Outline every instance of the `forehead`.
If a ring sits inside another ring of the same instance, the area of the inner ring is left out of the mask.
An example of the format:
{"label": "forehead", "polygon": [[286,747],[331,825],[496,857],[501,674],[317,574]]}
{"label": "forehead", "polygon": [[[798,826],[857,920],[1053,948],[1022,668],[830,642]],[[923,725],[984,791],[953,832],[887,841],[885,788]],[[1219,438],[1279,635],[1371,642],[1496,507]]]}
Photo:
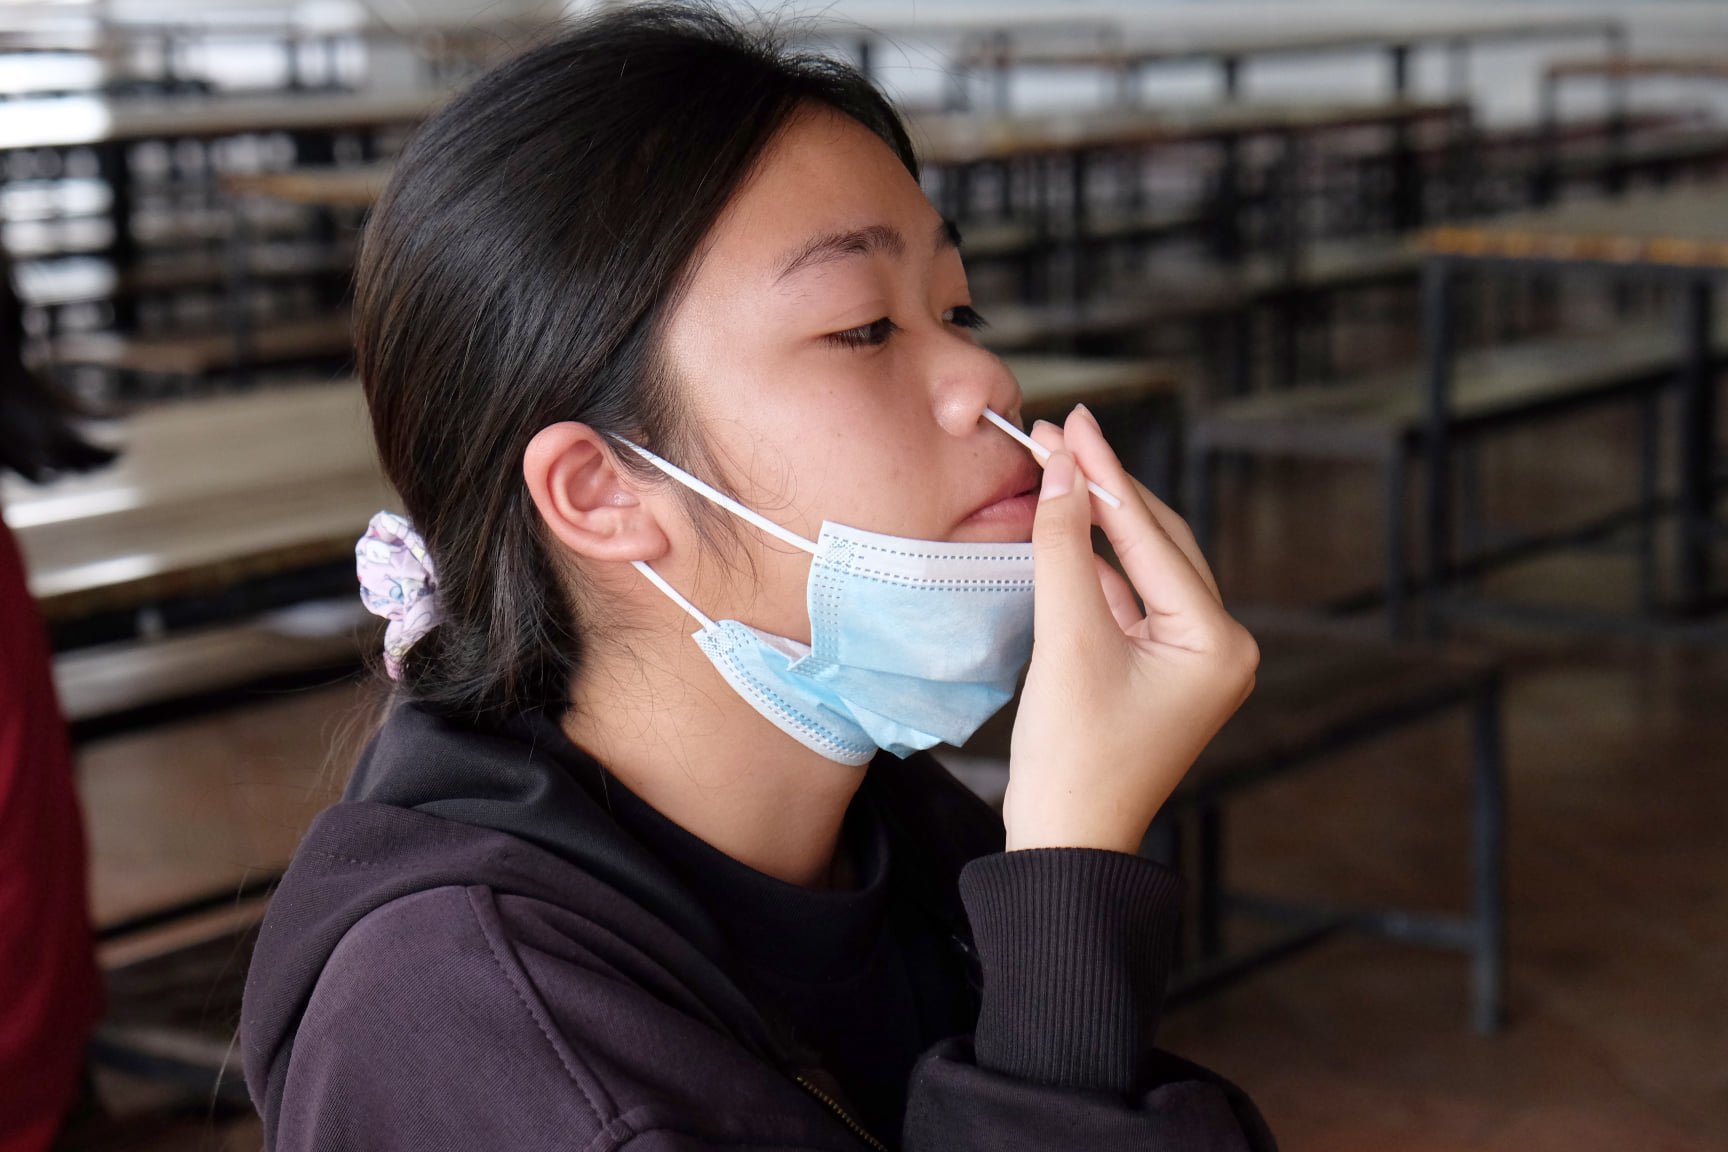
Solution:
{"label": "forehead", "polygon": [[788,252],[809,239],[841,231],[880,227],[923,238],[940,223],[940,217],[897,156],[879,137],[849,117],[827,109],[815,108],[797,112],[765,151],[753,173],[723,212],[708,240],[706,266],[718,261],[758,275],[777,275]]}

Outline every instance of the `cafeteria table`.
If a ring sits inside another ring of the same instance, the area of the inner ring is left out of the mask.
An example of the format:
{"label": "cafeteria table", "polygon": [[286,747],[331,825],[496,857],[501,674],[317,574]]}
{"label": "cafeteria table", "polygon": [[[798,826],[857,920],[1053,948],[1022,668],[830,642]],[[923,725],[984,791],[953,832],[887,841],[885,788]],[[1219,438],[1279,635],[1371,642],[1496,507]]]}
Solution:
{"label": "cafeteria table", "polygon": [[1711,546],[1725,535],[1716,517],[1716,382],[1713,326],[1718,281],[1728,269],[1728,185],[1682,187],[1606,201],[1574,202],[1471,224],[1432,229],[1418,243],[1426,255],[1423,311],[1426,343],[1427,471],[1424,520],[1430,597],[1445,586],[1451,574],[1451,530],[1453,515],[1448,437],[1453,388],[1457,283],[1461,273],[1506,268],[1533,268],[1666,278],[1679,286],[1682,294],[1681,320],[1675,335],[1682,351],[1680,372],[1678,606],[1683,613],[1697,616],[1715,603],[1711,587]]}

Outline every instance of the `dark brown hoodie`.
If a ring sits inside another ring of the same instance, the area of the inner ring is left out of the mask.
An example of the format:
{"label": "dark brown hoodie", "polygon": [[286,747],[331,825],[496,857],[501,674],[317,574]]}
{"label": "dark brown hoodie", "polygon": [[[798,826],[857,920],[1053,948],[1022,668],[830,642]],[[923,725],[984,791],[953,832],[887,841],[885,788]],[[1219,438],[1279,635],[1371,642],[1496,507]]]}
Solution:
{"label": "dark brown hoodie", "polygon": [[1077,849],[1002,853],[1000,821],[929,757],[877,757],[858,796],[885,830],[887,902],[929,938],[953,942],[953,1015],[972,1029],[933,1039],[911,1074],[899,1130],[867,1129],[824,1061],[762,996],[713,911],[590,791],[605,772],[543,718],[526,718],[501,735],[458,728],[415,706],[401,706],[369,748],[343,802],[318,817],[274,899],[251,965],[241,1028],[246,1078],[275,1152],[348,1149],[810,1150],[897,1147],[924,1152],[1101,1149],[1257,1151],[1275,1146],[1253,1103],[1226,1081],[1153,1047],[1180,893],[1176,876],[1141,857]]}

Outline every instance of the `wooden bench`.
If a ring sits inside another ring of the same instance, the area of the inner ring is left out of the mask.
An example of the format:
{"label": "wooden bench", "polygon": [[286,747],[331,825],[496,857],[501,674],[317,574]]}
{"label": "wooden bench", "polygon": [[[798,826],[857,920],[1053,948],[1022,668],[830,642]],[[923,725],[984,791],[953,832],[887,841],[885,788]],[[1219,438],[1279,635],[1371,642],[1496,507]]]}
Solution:
{"label": "wooden bench", "polygon": [[[351,246],[302,241],[282,241],[255,244],[249,248],[242,272],[250,280],[270,280],[279,278],[347,275],[352,270],[353,254]],[[188,259],[162,259],[141,261],[128,268],[119,276],[117,287],[121,294],[161,293],[227,284],[235,272],[229,261],[205,255]]]}
{"label": "wooden bench", "polygon": [[1028,422],[1037,419],[1061,420],[1077,404],[1084,403],[1093,407],[1111,407],[1182,395],[1188,370],[1181,361],[1096,358],[1061,356],[1018,355],[1005,357],[1004,362],[1021,386],[1024,413]]}
{"label": "wooden bench", "polygon": [[1699,127],[1656,134],[1635,135],[1623,142],[1612,140],[1588,142],[1585,146],[1551,150],[1549,155],[1538,155],[1501,165],[1498,175],[1520,179],[1530,188],[1530,199],[1538,204],[1556,201],[1566,188],[1602,184],[1616,191],[1632,177],[1647,176],[1661,184],[1680,174],[1698,170],[1713,170],[1728,162],[1728,131],[1714,127]]}
{"label": "wooden bench", "polygon": [[[20,297],[29,305],[53,306],[86,301],[120,299],[218,288],[229,283],[235,270],[229,261],[207,252],[143,259],[118,272],[109,261],[87,255],[18,262],[13,269]],[[287,240],[254,245],[248,252],[242,274],[251,281],[270,281],[283,279],[348,278],[354,261],[351,245]]]}
{"label": "wooden bench", "polygon": [[[1230,400],[1193,416],[1188,431],[1188,496],[1192,525],[1204,548],[1210,545],[1215,519],[1216,462],[1224,455],[1370,461],[1382,467],[1386,497],[1385,601],[1393,628],[1401,620],[1410,583],[1406,552],[1407,482],[1410,463],[1422,453],[1428,422],[1421,369],[1412,367],[1344,385],[1313,385]],[[1494,429],[1570,413],[1591,406],[1652,398],[1675,378],[1681,354],[1670,326],[1639,324],[1591,334],[1563,336],[1480,350],[1460,356],[1451,391],[1448,426],[1451,438],[1464,443]],[[1649,465],[1640,471],[1645,485],[1634,512],[1647,511],[1655,498]],[[1527,555],[1535,541],[1522,541],[1505,555]],[[1470,562],[1477,569],[1493,562],[1493,556],[1479,555]],[[1716,356],[1728,355],[1728,339],[1716,339]],[[1628,514],[1618,513],[1606,519],[1623,523]],[[1647,403],[1644,418],[1655,419]]]}
{"label": "wooden bench", "polygon": [[96,733],[108,733],[148,718],[150,710],[173,706],[177,715],[192,701],[225,701],[267,685],[282,687],[357,670],[366,652],[376,647],[382,624],[367,614],[355,596],[336,601],[317,601],[264,613],[235,623],[178,631],[159,636],[76,648],[55,656],[54,675],[63,712],[79,740]]}
{"label": "wooden bench", "polygon": [[64,623],[102,612],[130,611],[164,599],[211,594],[250,580],[343,560],[373,512],[396,504],[378,469],[362,398],[353,382],[317,383],[157,406],[101,431],[124,450],[115,467],[87,476],[67,477],[41,489],[8,479],[3,486],[4,507],[26,556],[32,592],[50,623]]}
{"label": "wooden bench", "polygon": [[83,96],[13,99],[0,109],[0,151],[27,148],[62,148],[141,140],[211,139],[256,133],[353,131],[419,123],[449,100],[447,92],[393,94],[304,94],[292,96],[227,96],[206,100],[139,100]]}
{"label": "wooden bench", "polygon": [[1420,254],[1398,241],[1334,241],[1310,245],[1292,259],[1273,254],[1259,254],[1235,266],[1202,264],[1168,272],[1133,290],[1083,301],[1028,305],[1002,302],[981,305],[992,325],[982,334],[985,342],[1002,351],[1048,344],[1073,337],[1113,335],[1143,329],[1147,324],[1180,320],[1237,309],[1292,293],[1340,291],[1382,283],[1415,281],[1420,268]]}
{"label": "wooden bench", "polygon": [[1119,452],[1128,470],[1159,495],[1170,498],[1179,480],[1176,466],[1182,409],[1191,386],[1192,366],[1177,360],[1146,360],[1018,355],[1003,359],[1022,387],[1022,415],[1027,426],[1041,418],[1060,425],[1077,404],[1085,403],[1099,420]]}
{"label": "wooden bench", "polygon": [[1035,349],[1133,345],[1149,331],[1180,325],[1229,323],[1229,343],[1219,370],[1235,393],[1250,390],[1255,364],[1251,321],[1256,309],[1271,309],[1288,354],[1280,362],[1288,381],[1297,369],[1293,345],[1298,330],[1312,332],[1317,326],[1307,314],[1334,294],[1385,286],[1417,284],[1421,256],[1401,241],[1330,241],[1309,246],[1293,260],[1274,254],[1259,254],[1234,267],[1219,265],[1192,266],[1158,275],[1128,291],[1072,302],[1039,303],[987,302],[979,305],[991,326],[980,334],[985,344],[1000,352]]}
{"label": "wooden bench", "polygon": [[78,750],[80,786],[91,853],[92,912],[107,989],[107,1007],[90,1052],[95,1063],[187,1087],[244,1103],[244,1092],[230,1046],[253,933],[269,894],[315,811],[337,798],[355,741],[364,736],[363,692],[343,684],[323,690],[260,695],[244,706],[87,741]]}
{"label": "wooden bench", "polygon": [[[243,1107],[251,1102],[235,1050],[235,1024],[239,1019],[246,975],[257,933],[256,923],[235,928],[104,971],[106,1012],[89,1045],[90,1059],[97,1066],[195,1092],[207,1106],[215,1102]],[[263,901],[256,901],[255,919],[262,922]]]}
{"label": "wooden bench", "polygon": [[54,343],[53,357],[60,366],[93,366],[124,375],[200,378],[216,372],[265,365],[345,358],[353,353],[350,317],[344,312],[251,326],[240,331],[230,328],[217,331],[143,335],[96,333],[62,337]]}
{"label": "wooden bench", "polygon": [[[1472,1021],[1481,1032],[1493,1032],[1501,1023],[1504,975],[1504,788],[1499,729],[1500,677],[1496,661],[1468,650],[1389,643],[1294,618],[1246,617],[1261,646],[1262,659],[1255,692],[1200,757],[1162,811],[1142,851],[1171,863],[1182,861],[1184,825],[1197,826],[1193,893],[1198,960],[1178,970],[1170,992],[1174,1001],[1198,997],[1347,930],[1469,953],[1473,966]],[[1471,710],[1473,729],[1473,888],[1467,917],[1385,908],[1346,908],[1278,902],[1232,893],[1226,886],[1226,803],[1234,796],[1274,776],[1314,766],[1329,755],[1461,707]],[[985,799],[1000,804],[1015,714],[1012,704],[989,721],[959,752],[939,752]],[[1227,948],[1226,915],[1232,911],[1284,923],[1288,930],[1270,944],[1234,953]]]}
{"label": "wooden bench", "polygon": [[394,166],[391,162],[351,167],[303,167],[282,171],[225,175],[222,180],[223,188],[231,194],[253,196],[324,207],[369,208],[379,198],[393,173]]}

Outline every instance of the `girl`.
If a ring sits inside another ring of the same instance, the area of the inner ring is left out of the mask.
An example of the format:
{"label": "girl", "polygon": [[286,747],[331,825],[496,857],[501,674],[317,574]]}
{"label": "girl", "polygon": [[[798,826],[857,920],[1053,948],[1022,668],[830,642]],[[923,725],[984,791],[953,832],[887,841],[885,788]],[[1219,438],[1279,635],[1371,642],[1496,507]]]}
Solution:
{"label": "girl", "polygon": [[[999,425],[1018,418],[1018,385],[978,343],[956,234],[922,195],[905,129],[879,94],[846,67],[782,51],[702,9],[632,6],[600,15],[484,79],[421,130],[368,224],[357,284],[358,352],[381,458],[413,522],[381,514],[359,549],[363,595],[393,620],[385,647],[398,698],[339,804],[315,822],[272,904],[251,968],[242,1031],[246,1075],[273,1149],[836,1149],[1271,1148],[1261,1117],[1231,1084],[1153,1047],[1179,883],[1135,851],[1158,806],[1252,685],[1256,647],[1225,613],[1186,527],[1125,473],[1087,412],[1036,430],[1045,469]],[[1030,652],[1001,821],[920,750],[963,739],[1008,698]],[[1091,554],[1091,523],[1109,534],[1134,588]]]}

